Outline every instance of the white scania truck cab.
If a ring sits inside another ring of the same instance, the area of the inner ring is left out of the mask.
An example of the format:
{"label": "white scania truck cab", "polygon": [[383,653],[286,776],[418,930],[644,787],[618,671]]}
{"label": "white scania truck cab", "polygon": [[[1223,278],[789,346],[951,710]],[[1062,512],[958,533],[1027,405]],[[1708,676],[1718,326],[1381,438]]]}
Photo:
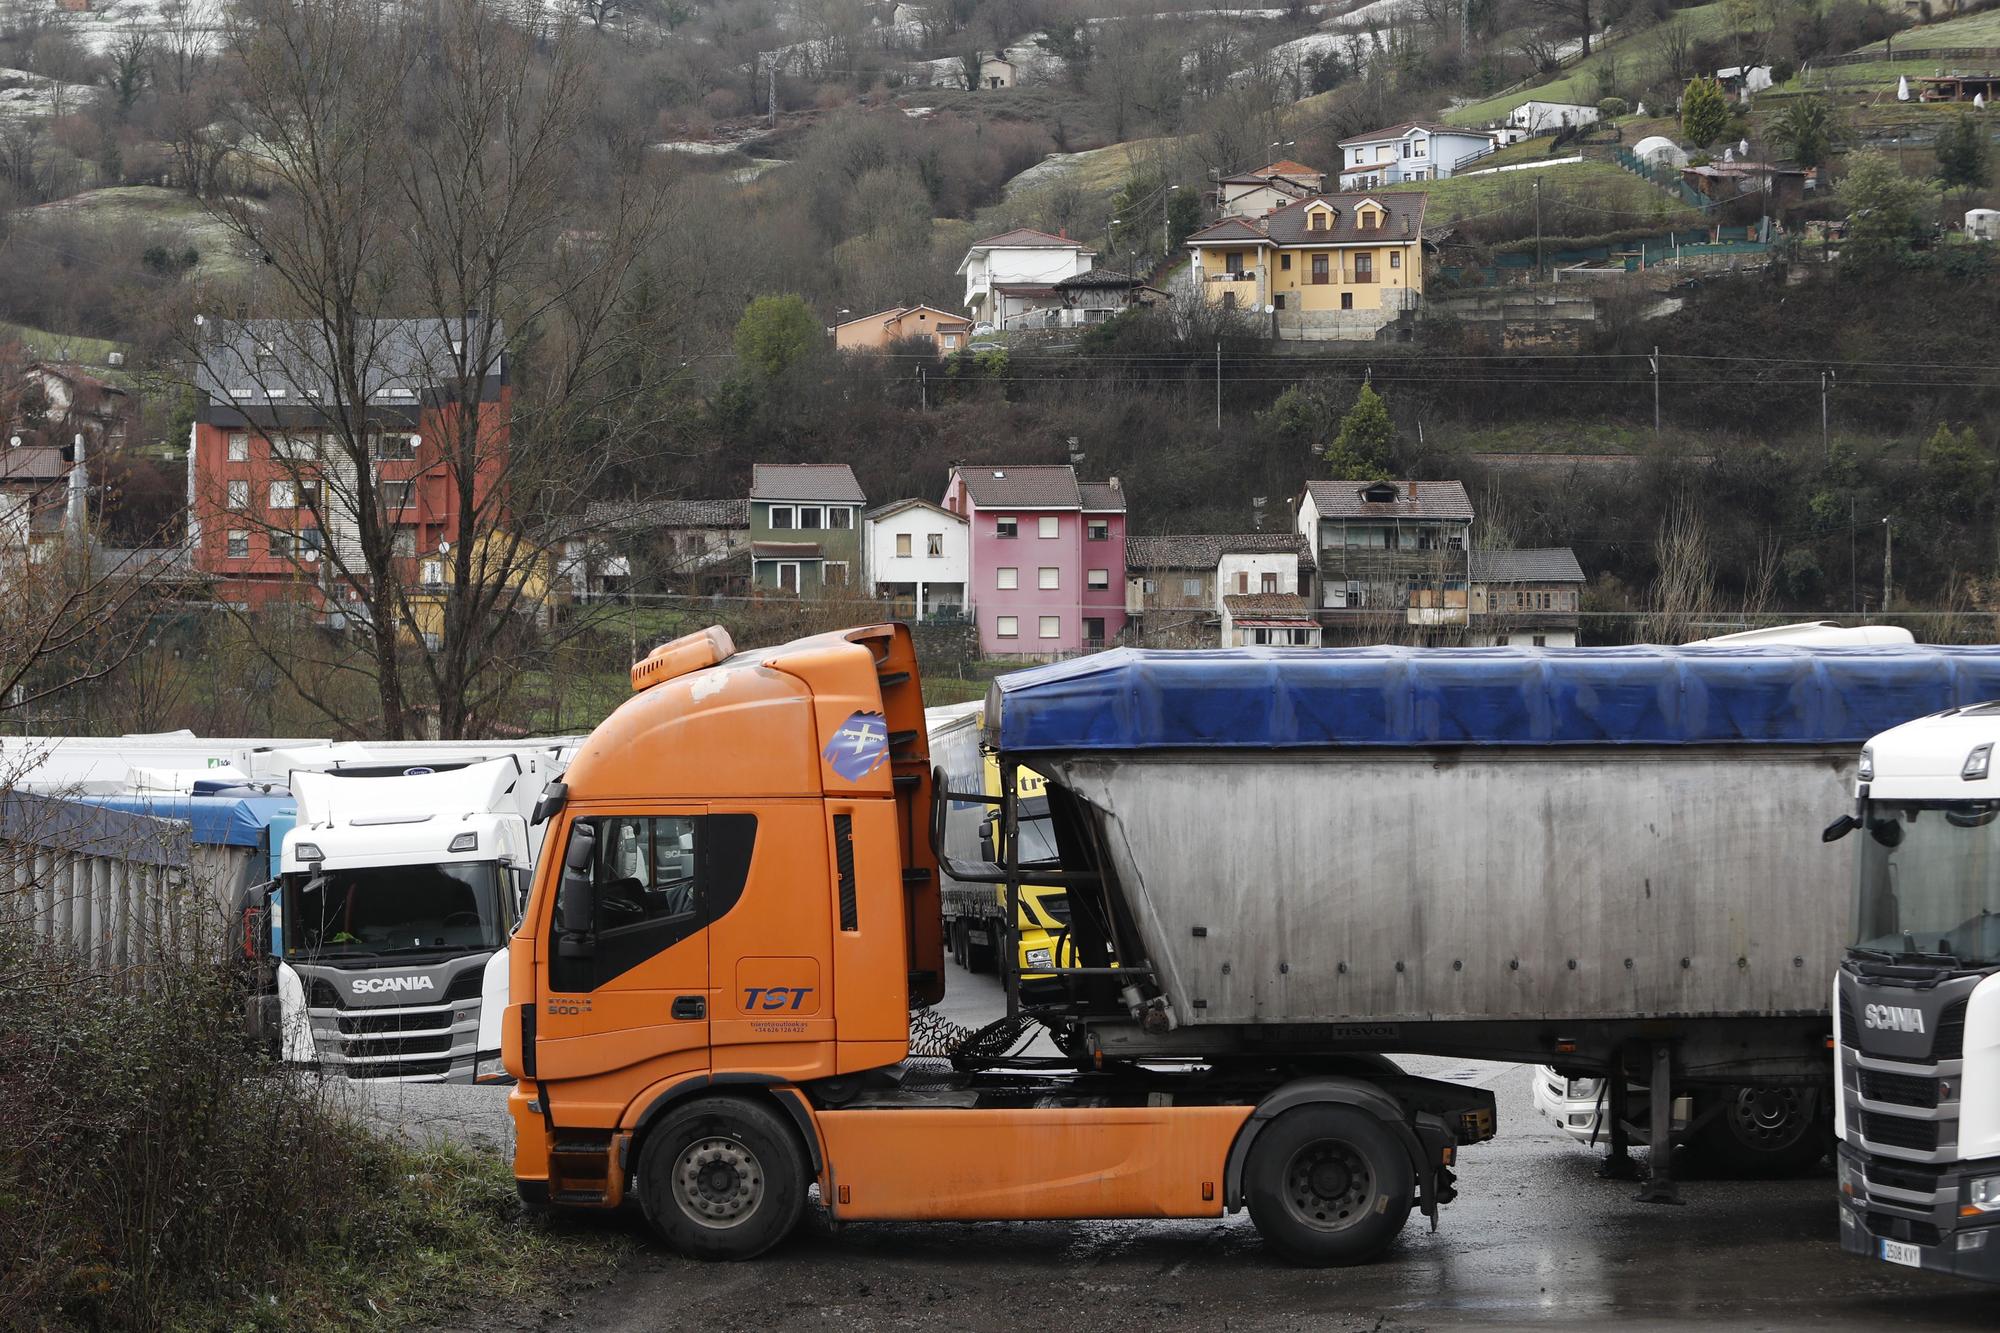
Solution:
{"label": "white scania truck cab", "polygon": [[2000,1283],[2000,766],[2000,703],[1983,703],[1920,719],[1878,735],[1863,752],[1857,776],[1857,808],[1825,830],[1829,841],[1855,833],[1857,866],[1847,954],[1835,981],[1838,1165],[1843,1249],[1883,1261]]}
{"label": "white scania truck cab", "polygon": [[263,911],[273,983],[266,1004],[282,1057],[356,1079],[499,1081],[506,1077],[500,1065],[500,1024],[507,998],[506,949],[532,874],[539,833],[528,818],[549,777],[533,757],[510,755],[444,771],[420,771],[397,776],[341,771],[292,773],[289,784],[298,804],[298,823],[283,839],[279,878],[267,887]]}

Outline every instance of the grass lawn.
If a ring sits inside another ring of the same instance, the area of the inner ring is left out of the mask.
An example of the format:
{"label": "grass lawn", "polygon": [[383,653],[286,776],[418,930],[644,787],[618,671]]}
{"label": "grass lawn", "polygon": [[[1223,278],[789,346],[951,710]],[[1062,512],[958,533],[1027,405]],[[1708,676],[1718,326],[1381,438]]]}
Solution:
{"label": "grass lawn", "polygon": [[237,252],[240,243],[230,229],[181,191],[161,187],[129,186],[93,190],[24,211],[19,215],[29,219],[112,226],[140,226],[170,229],[183,234],[200,255],[199,272],[211,275],[246,267]]}
{"label": "grass lawn", "polygon": [[1396,185],[1395,190],[1423,190],[1431,199],[1425,213],[1426,227],[1520,206],[1532,199],[1534,180],[1541,179],[1545,205],[1574,196],[1604,211],[1606,233],[1659,220],[1661,224],[1683,222],[1697,214],[1659,189],[1609,162],[1588,161],[1548,167],[1540,171],[1518,170]]}
{"label": "grass lawn", "polygon": [[0,342],[19,340],[30,359],[62,360],[99,367],[106,366],[109,354],[120,349],[120,344],[112,341],[66,334],[0,321]]}
{"label": "grass lawn", "polygon": [[[1654,29],[1648,28],[1594,47],[1590,56],[1540,84],[1482,100],[1447,112],[1444,120],[1457,125],[1482,125],[1503,118],[1515,107],[1532,100],[1594,105],[1599,101],[1597,73],[1609,63],[1628,73],[1635,62],[1650,60]],[[1694,38],[1712,40],[1729,32],[1725,0],[1677,11],[1673,19],[1687,23]]]}
{"label": "grass lawn", "polygon": [[[1989,10],[1979,13],[1913,28],[1897,34],[1893,46],[1911,49],[1961,47],[2000,46],[2000,11]],[[1878,42],[1862,48],[1866,52],[1885,48],[1885,43]]]}

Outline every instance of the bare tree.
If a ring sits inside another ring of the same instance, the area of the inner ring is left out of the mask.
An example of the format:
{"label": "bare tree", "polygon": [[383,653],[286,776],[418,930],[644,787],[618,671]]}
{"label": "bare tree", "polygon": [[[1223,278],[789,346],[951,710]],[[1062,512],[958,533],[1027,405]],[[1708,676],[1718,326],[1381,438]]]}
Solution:
{"label": "bare tree", "polygon": [[1594,25],[1593,0],[1526,0],[1529,8],[1546,16],[1562,35],[1581,38],[1580,56],[1587,57],[1591,54],[1591,39]]}
{"label": "bare tree", "polygon": [[[433,703],[441,735],[460,736],[493,726],[514,678],[531,663],[537,634],[553,628],[548,603],[566,530],[595,482],[642,441],[660,366],[642,352],[664,311],[627,300],[636,260],[665,209],[638,144],[584,141],[595,98],[573,16],[555,20],[487,0],[445,0],[422,16],[388,10],[364,0],[270,0],[245,10],[230,32],[241,66],[242,132],[264,146],[277,195],[265,205],[215,200],[213,211],[261,254],[275,319],[223,324],[196,349],[213,397],[219,386],[311,376],[303,445],[277,412],[245,413],[245,427],[270,439],[295,488],[284,498],[312,509],[321,535],[316,550],[293,549],[303,591],[352,614],[351,643],[327,656],[373,682],[383,735],[406,735],[414,708]],[[457,530],[442,546],[418,551],[414,526],[398,520],[419,478],[442,480]],[[338,702],[306,688],[290,645],[267,654],[291,684],[340,722]],[[607,196],[587,188],[583,173],[593,153],[619,160]],[[416,477],[385,481],[383,458],[410,459]]]}
{"label": "bare tree", "polygon": [[1698,510],[1684,497],[1676,497],[1659,527],[1654,546],[1657,574],[1649,591],[1647,612],[1641,623],[1642,637],[1651,643],[1678,644],[1696,636],[1696,629],[1715,609],[1714,569],[1707,527]]}

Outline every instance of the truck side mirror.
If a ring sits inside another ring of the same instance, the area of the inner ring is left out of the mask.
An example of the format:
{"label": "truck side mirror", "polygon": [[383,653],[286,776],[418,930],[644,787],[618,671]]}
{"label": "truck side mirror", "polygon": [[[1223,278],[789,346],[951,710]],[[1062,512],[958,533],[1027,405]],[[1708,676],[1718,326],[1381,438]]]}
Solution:
{"label": "truck side mirror", "polygon": [[588,954],[595,923],[595,894],[590,869],[594,854],[595,830],[590,824],[573,824],[565,852],[560,887],[560,928],[563,936],[562,951],[572,956]]}
{"label": "truck side mirror", "polygon": [[1824,829],[1821,836],[1824,843],[1831,843],[1842,839],[1849,833],[1861,827],[1861,821],[1851,814],[1845,814]]}
{"label": "truck side mirror", "polygon": [[995,830],[996,816],[989,815],[981,821],[979,832],[979,842],[981,857],[984,862],[997,865]]}

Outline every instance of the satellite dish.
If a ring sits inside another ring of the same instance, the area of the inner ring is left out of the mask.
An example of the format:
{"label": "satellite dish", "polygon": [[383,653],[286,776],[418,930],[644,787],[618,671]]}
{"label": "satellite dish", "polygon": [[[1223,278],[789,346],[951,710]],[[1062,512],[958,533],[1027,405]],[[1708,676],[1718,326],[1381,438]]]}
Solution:
{"label": "satellite dish", "polygon": [[449,540],[441,540],[438,545],[438,553],[441,555],[448,554],[451,548]]}
{"label": "satellite dish", "polygon": [[409,438],[409,444],[412,450],[417,449],[421,444],[421,436],[413,433]]}

